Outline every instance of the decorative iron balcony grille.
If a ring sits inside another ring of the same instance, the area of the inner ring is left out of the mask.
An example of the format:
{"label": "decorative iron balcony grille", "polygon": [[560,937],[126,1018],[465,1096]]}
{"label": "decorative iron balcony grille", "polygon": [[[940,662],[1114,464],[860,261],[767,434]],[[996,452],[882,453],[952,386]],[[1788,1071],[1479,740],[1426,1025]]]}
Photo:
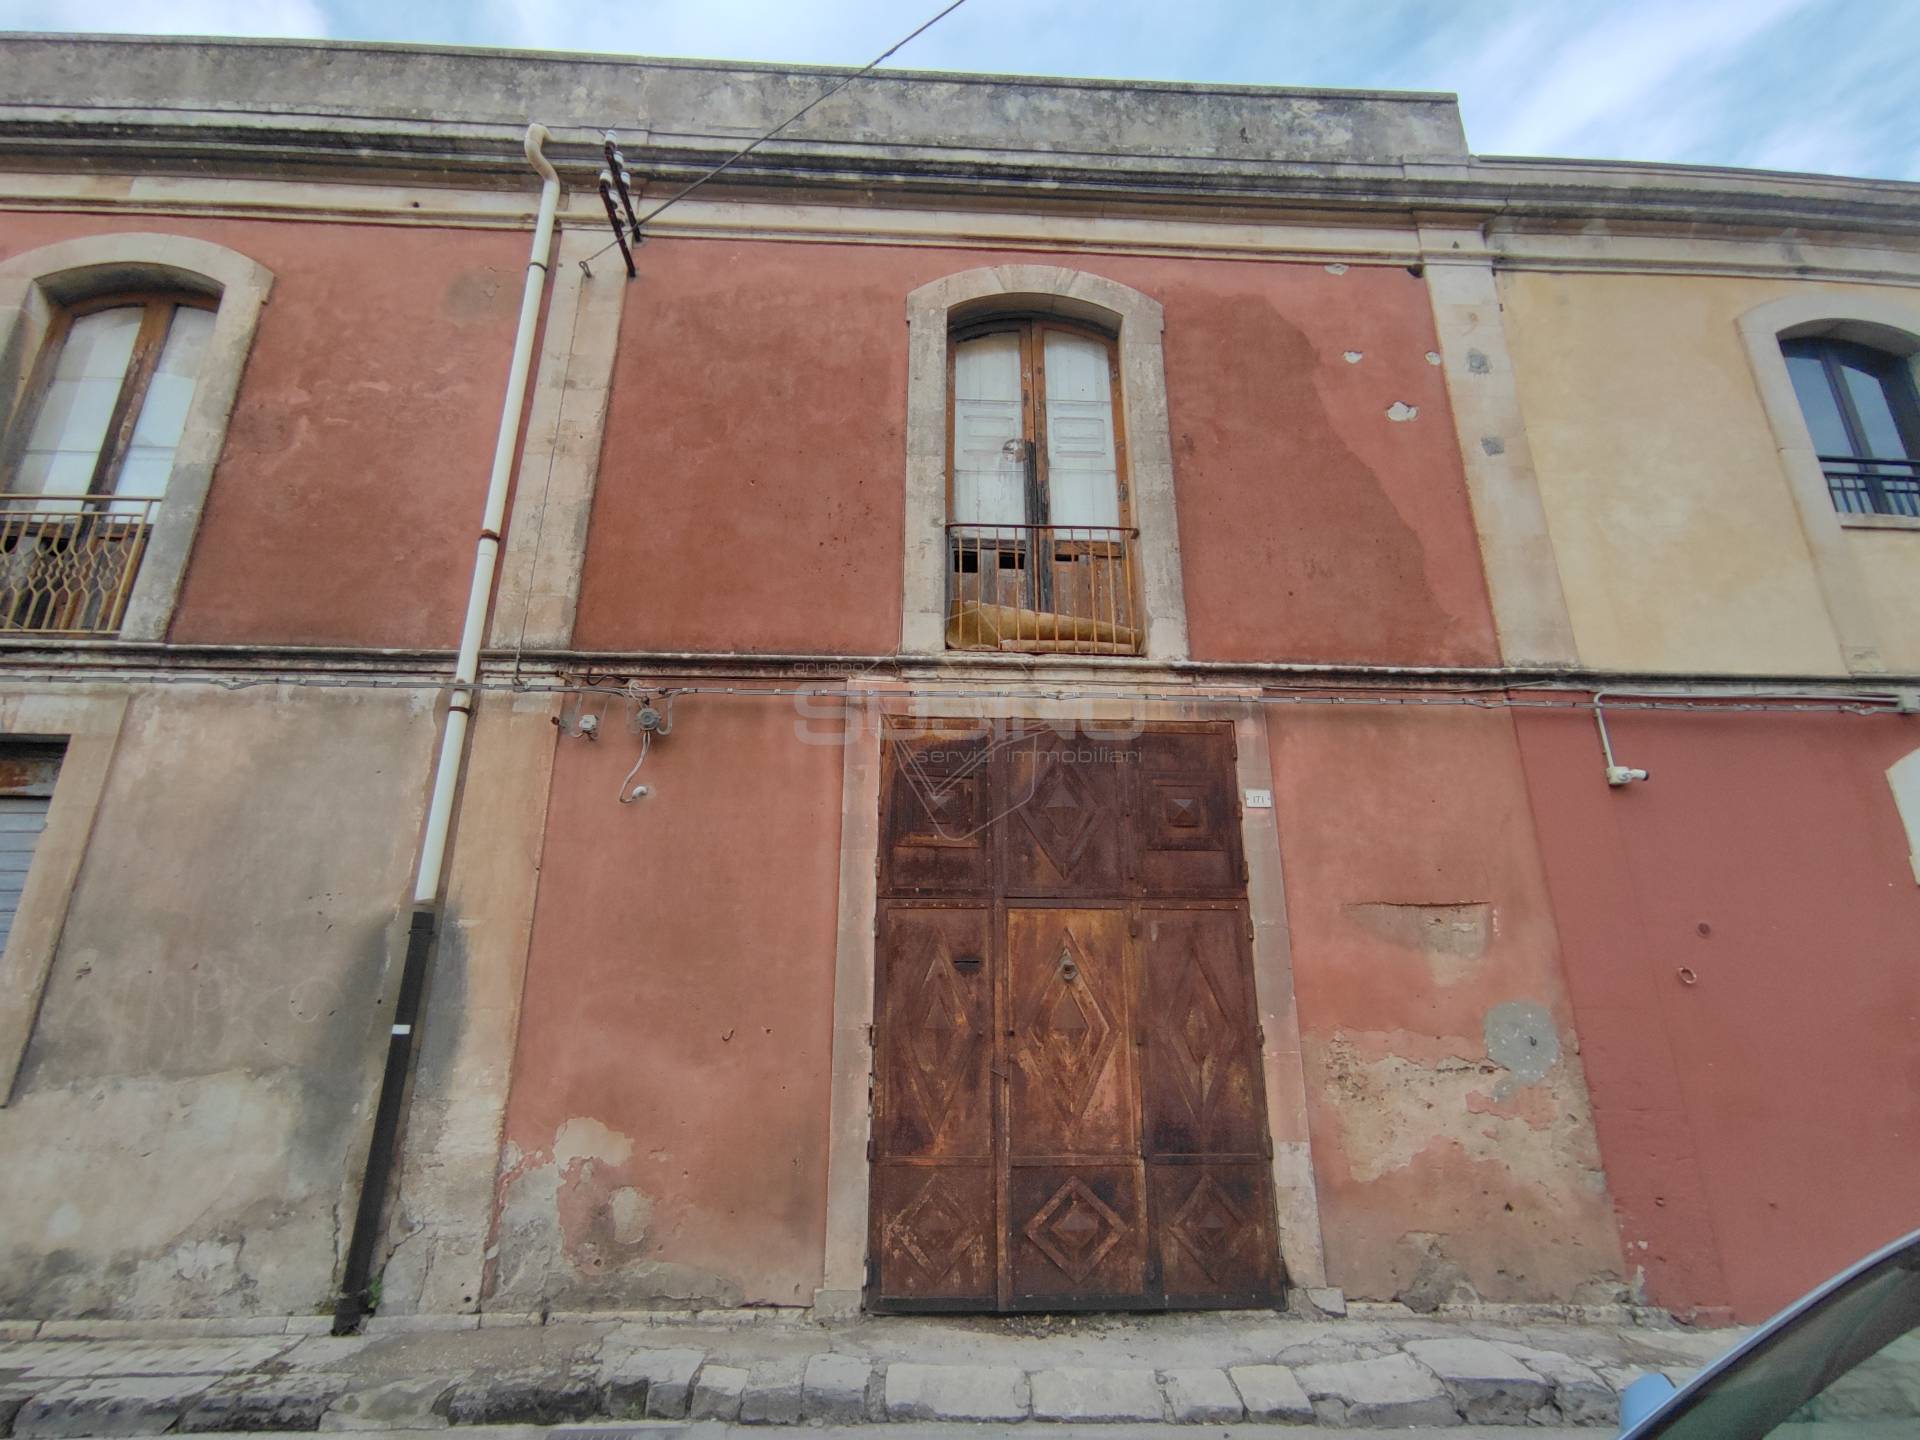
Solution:
{"label": "decorative iron balcony grille", "polygon": [[949,649],[1097,655],[1142,653],[1142,637],[1134,599],[1133,550],[1138,531],[1123,527],[968,524],[947,525],[948,579],[947,642]]}
{"label": "decorative iron balcony grille", "polygon": [[1836,509],[1844,514],[1875,514],[1920,518],[1920,461],[1909,459],[1868,459],[1861,456],[1819,456]]}
{"label": "decorative iron balcony grille", "polygon": [[73,635],[110,635],[118,631],[149,534],[158,500],[107,496],[0,495],[0,630]]}

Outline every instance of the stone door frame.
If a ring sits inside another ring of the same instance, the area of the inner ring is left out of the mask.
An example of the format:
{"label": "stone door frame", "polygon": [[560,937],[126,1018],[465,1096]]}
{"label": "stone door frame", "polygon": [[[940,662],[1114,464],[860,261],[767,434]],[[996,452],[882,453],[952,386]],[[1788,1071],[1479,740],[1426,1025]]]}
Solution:
{"label": "stone door frame", "polygon": [[[1246,697],[1203,701],[1102,699],[1095,690],[1071,701],[972,695],[965,686],[922,686],[910,695],[902,682],[867,677],[849,682],[847,694],[830,1101],[828,1182],[823,1281],[813,1305],[822,1318],[855,1314],[861,1307],[868,1261],[871,1115],[882,716],[1046,720],[1083,719],[1093,723],[1229,721],[1238,749],[1237,782],[1242,790],[1273,790],[1266,717],[1255,689],[1216,692]],[[1257,1013],[1265,1038],[1262,1062],[1273,1151],[1272,1172],[1282,1260],[1289,1289],[1326,1285],[1325,1259],[1307,1123],[1306,1098],[1275,810],[1243,806],[1242,825]]]}

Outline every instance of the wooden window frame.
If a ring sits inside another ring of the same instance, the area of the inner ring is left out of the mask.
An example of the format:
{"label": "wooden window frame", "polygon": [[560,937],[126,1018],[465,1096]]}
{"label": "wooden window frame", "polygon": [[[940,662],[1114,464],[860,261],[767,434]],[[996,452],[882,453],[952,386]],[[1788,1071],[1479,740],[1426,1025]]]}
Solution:
{"label": "wooden window frame", "polygon": [[75,320],[108,310],[140,307],[143,314],[85,495],[112,495],[126,461],[149,388],[179,307],[218,312],[218,299],[185,290],[138,290],[106,293],[61,305],[53,316],[35,362],[23,400],[0,455],[0,472],[7,482],[0,488],[11,494],[25,450],[37,422]]}
{"label": "wooden window frame", "polygon": [[946,511],[949,523],[961,523],[954,514],[956,445],[955,424],[955,376],[958,348],[962,343],[995,334],[1016,333],[1020,338],[1020,372],[1023,438],[1032,454],[1027,516],[1022,524],[1051,525],[1049,461],[1047,448],[1044,337],[1047,331],[1058,331],[1098,341],[1106,350],[1115,453],[1118,529],[1133,530],[1118,341],[1111,333],[1096,326],[1054,316],[1009,315],[970,321],[950,329],[946,360]]}

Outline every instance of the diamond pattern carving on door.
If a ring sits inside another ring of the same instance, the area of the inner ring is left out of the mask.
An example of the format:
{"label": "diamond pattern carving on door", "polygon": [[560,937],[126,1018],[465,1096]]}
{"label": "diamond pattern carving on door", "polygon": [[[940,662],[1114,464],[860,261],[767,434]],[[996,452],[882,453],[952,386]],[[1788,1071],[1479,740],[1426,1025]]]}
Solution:
{"label": "diamond pattern carving on door", "polygon": [[1052,1083],[1047,1088],[1070,1126],[1085,1113],[1117,1037],[1117,1031],[1088,974],[1099,969],[1090,965],[1082,948],[1068,927],[1047,988],[1037,1006],[1035,1027],[1027,1033],[1030,1050]]}
{"label": "diamond pattern carving on door", "polygon": [[946,1278],[978,1238],[978,1226],[937,1169],[921,1191],[900,1217],[901,1249],[914,1260],[928,1280],[936,1283]]}
{"label": "diamond pattern carving on door", "polygon": [[1209,1176],[1202,1172],[1189,1197],[1167,1223],[1167,1231],[1194,1258],[1209,1277],[1217,1281],[1226,1280],[1231,1261],[1247,1237],[1246,1220]]}
{"label": "diamond pattern carving on door", "polygon": [[1068,876],[1075,870],[1098,823],[1098,802],[1075,765],[1056,763],[1049,765],[1031,801],[1015,812],[1059,871]]}
{"label": "diamond pattern carving on door", "polygon": [[1083,1282],[1122,1238],[1126,1229],[1125,1222],[1077,1177],[1069,1179],[1024,1226],[1024,1233],[1038,1249],[1074,1282]]}
{"label": "diamond pattern carving on door", "polygon": [[[870,1306],[885,1310],[1051,1310],[1272,1305],[1281,1293],[1261,1058],[1240,850],[1231,732],[1227,726],[1150,726],[1137,741],[1094,744],[1035,728],[966,750],[962,722],[932,721],[886,741],[876,962]],[[955,811],[982,827],[964,838],[944,818]]]}
{"label": "diamond pattern carving on door", "polygon": [[914,997],[908,1014],[919,1016],[906,1035],[916,1087],[930,1130],[938,1131],[965,1076],[964,1062],[968,1052],[982,1039],[973,1028],[968,1006],[961,994],[948,956],[936,954],[928,958],[918,995]]}
{"label": "diamond pattern carving on door", "polygon": [[1000,890],[1006,897],[1117,897],[1127,893],[1126,871],[1127,749],[1123,746],[1091,743],[1042,731],[1005,746],[996,754],[998,794],[1008,798],[1008,818],[997,828],[1000,835]]}
{"label": "diamond pattern carving on door", "polygon": [[1179,1083],[1190,1108],[1203,1125],[1219,1092],[1222,1068],[1229,1061],[1236,1039],[1231,1022],[1204,965],[1189,962],[1174,1005],[1170,1049],[1174,1062],[1170,1068]]}
{"label": "diamond pattern carving on door", "polygon": [[1137,1155],[1138,1131],[1134,1100],[1134,1046],[1122,1042],[1131,1027],[1126,915],[1123,910],[1026,907],[1009,910],[1005,921],[1010,1060],[1004,1132],[1007,1152],[1012,1158],[1076,1155]]}

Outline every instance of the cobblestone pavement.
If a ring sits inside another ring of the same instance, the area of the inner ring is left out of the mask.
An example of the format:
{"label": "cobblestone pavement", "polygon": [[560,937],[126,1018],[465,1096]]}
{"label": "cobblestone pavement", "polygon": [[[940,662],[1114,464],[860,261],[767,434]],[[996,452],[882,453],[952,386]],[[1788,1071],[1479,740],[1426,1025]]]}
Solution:
{"label": "cobblestone pavement", "polygon": [[687,1319],[638,1316],[481,1325],[475,1316],[374,1320],[370,1335],[335,1339],[303,1319],[277,1335],[180,1334],[194,1322],[136,1328],[107,1325],[13,1326],[0,1345],[0,1432],[28,1439],[254,1431],[423,1430],[459,1426],[561,1426],[608,1420],[643,1422],[646,1436],[730,1434],[734,1427],[792,1424],[858,1428],[871,1435],[937,1432],[948,1437],[1035,1421],[1065,1424],[1050,1434],[1132,1435],[1177,1425],[1310,1424],[1355,1430],[1448,1427],[1461,1436],[1483,1426],[1600,1427],[1614,1424],[1620,1387],[1655,1369],[1680,1380],[1732,1343],[1738,1332],[1689,1330],[1669,1325],[1432,1317],[1305,1319],[1269,1314],[1055,1318],[901,1318],[822,1323],[792,1312],[744,1312]]}

